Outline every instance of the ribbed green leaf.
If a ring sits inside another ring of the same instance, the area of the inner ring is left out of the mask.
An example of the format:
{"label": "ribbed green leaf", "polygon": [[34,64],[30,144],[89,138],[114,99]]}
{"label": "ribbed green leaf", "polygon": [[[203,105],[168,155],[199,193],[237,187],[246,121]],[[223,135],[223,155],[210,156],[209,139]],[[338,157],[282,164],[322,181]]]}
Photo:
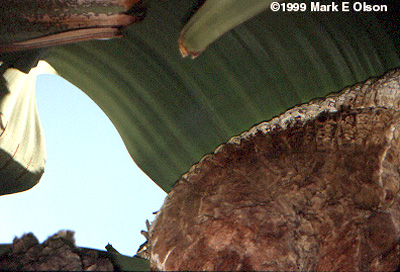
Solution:
{"label": "ribbed green leaf", "polygon": [[14,68],[9,68],[3,73],[4,83],[0,98],[0,195],[13,193],[29,189],[35,185],[39,180],[44,171],[45,159],[45,146],[43,133],[36,108],[35,89],[36,76],[41,73],[54,73],[54,70],[42,61],[37,67],[31,70],[28,75]]}
{"label": "ribbed green leaf", "polygon": [[195,60],[181,59],[176,41],[183,26],[182,22],[190,9],[190,1],[152,1],[145,21],[126,30],[124,39],[109,41],[96,41],[54,48],[49,53],[47,59],[62,76],[83,90],[104,110],[119,131],[132,158],[150,177],[166,191],[170,190],[177,179],[205,154],[213,151],[215,147],[259,122],[267,120],[293,106],[341,89],[346,86],[380,74],[399,65],[400,61],[393,41],[373,13],[279,13],[265,12],[248,21],[222,37]]}

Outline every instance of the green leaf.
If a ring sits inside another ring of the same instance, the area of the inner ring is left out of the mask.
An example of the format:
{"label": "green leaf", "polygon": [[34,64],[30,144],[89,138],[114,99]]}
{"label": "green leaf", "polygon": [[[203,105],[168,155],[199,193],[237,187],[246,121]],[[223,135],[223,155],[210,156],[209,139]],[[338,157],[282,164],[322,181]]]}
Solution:
{"label": "green leaf", "polygon": [[179,43],[181,52],[183,56],[191,55],[194,57],[204,51],[207,46],[216,40],[221,36],[230,30],[268,8],[274,0],[251,0],[247,1],[239,0],[207,0],[185,26],[181,32]]}
{"label": "green leaf", "polygon": [[149,261],[138,257],[130,257],[117,253],[107,253],[113,261],[114,265],[116,265],[120,271],[149,271],[150,269]]}
{"label": "green leaf", "polygon": [[179,177],[204,155],[211,152],[220,144],[261,122],[279,114],[291,107],[342,89],[347,86],[381,74],[400,65],[397,45],[384,27],[395,23],[393,16],[377,18],[374,13],[280,13],[264,12],[227,33],[214,43],[195,60],[181,59],[176,41],[183,26],[183,20],[192,7],[190,1],[153,1],[145,21],[126,29],[124,38],[110,41],[94,41],[54,48],[49,51],[46,60],[65,78],[80,88],[94,100],[109,117],[119,132],[132,158],[158,185],[168,192]]}
{"label": "green leaf", "polygon": [[34,87],[35,86],[36,76],[41,73],[56,73],[47,63],[41,62],[38,66],[26,74],[14,68],[8,68],[3,75],[3,83],[0,98],[0,195],[9,194],[29,189],[37,183],[44,172],[45,158],[46,159],[44,138],[37,111]]}

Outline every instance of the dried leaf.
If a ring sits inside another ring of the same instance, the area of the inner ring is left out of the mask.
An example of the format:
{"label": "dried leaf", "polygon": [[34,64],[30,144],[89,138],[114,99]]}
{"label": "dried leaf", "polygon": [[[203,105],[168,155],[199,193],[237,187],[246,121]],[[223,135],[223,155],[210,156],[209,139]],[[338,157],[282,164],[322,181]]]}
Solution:
{"label": "dried leaf", "polygon": [[50,46],[95,39],[109,39],[117,37],[121,37],[121,29],[129,25],[142,20],[145,14],[146,9],[140,6],[141,0],[116,0],[112,1],[96,0],[83,0],[79,1],[75,0],[46,0],[42,1],[32,0],[4,0],[0,2],[0,25],[2,26],[0,30],[0,52],[10,52]]}

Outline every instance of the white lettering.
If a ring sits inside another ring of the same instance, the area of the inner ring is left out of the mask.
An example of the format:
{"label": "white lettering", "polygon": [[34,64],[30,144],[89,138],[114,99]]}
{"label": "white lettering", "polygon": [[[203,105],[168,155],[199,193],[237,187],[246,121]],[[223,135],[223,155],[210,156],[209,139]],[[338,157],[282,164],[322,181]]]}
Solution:
{"label": "white lettering", "polygon": [[359,2],[355,2],[353,5],[353,10],[357,12],[361,11],[362,9],[362,4]]}
{"label": "white lettering", "polygon": [[345,12],[349,12],[350,11],[349,8],[349,2],[342,2],[342,11]]}
{"label": "white lettering", "polygon": [[311,2],[311,11],[314,12],[338,12],[339,10],[339,5],[333,2],[330,4],[320,4],[320,2]]}
{"label": "white lettering", "polygon": [[330,11],[337,12],[339,11],[338,6],[338,5],[333,2],[332,1],[332,6],[331,4],[332,10]]}
{"label": "white lettering", "polygon": [[318,12],[320,9],[320,3],[318,2],[311,2],[311,12]]}
{"label": "white lettering", "polygon": [[[365,2],[354,2],[353,5],[353,10],[357,12],[372,12],[370,11],[377,12],[387,12],[387,5],[372,5],[368,4]],[[343,5],[342,6],[343,8]]]}

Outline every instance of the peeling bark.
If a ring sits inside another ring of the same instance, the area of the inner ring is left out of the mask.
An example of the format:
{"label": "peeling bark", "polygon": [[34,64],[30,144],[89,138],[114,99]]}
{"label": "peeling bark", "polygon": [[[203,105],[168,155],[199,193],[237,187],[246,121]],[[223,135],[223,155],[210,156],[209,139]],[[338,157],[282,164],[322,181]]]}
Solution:
{"label": "peeling bark", "polygon": [[399,188],[400,174],[400,70],[395,70],[378,79],[372,79],[345,89],[341,92],[291,109],[270,121],[259,124],[217,148],[214,153],[206,156],[178,181],[161,208],[149,230],[147,246],[152,270],[238,270],[289,271],[311,270],[326,271],[388,271],[397,269],[399,265],[400,248],[398,243],[400,226]]}

